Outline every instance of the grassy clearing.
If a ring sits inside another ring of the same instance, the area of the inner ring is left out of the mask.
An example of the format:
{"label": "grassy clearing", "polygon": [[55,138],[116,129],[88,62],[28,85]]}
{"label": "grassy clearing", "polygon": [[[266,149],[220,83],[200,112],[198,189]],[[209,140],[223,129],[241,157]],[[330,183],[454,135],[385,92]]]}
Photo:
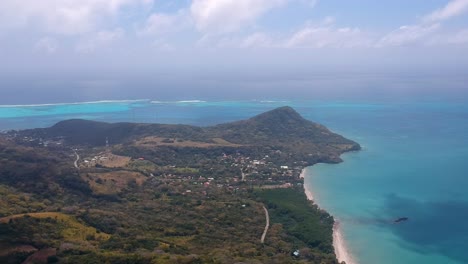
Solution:
{"label": "grassy clearing", "polygon": [[140,187],[146,179],[146,177],[140,173],[136,172],[124,171],[113,171],[115,172],[97,173],[88,173],[82,175],[83,180],[87,182],[94,193],[100,195],[107,195],[120,193],[123,189],[129,186],[129,184],[136,184]]}
{"label": "grassy clearing", "polygon": [[148,147],[166,146],[183,147],[201,148],[220,147],[238,147],[242,145],[240,145],[231,143],[221,138],[213,138],[212,141],[213,143],[204,142],[178,139],[172,139],[160,137],[145,137],[135,142],[135,145],[139,146]]}
{"label": "grassy clearing", "polygon": [[11,220],[20,219],[28,216],[32,218],[41,219],[52,219],[60,223],[65,227],[61,230],[61,235],[65,241],[85,241],[91,239],[101,241],[109,239],[110,235],[100,232],[99,232],[94,228],[80,223],[77,219],[72,216],[61,213],[55,212],[42,212],[38,213],[19,214],[6,217],[0,218],[0,224],[8,224]]}
{"label": "grassy clearing", "polygon": [[16,214],[31,212],[43,211],[46,206],[44,203],[39,202],[26,193],[22,193],[15,189],[10,187],[5,186],[0,184],[0,217]]}
{"label": "grassy clearing", "polygon": [[133,160],[128,163],[127,168],[131,170],[138,171],[144,173],[149,174],[157,170],[158,170],[158,166],[156,166],[153,162],[146,160]]}
{"label": "grassy clearing", "polygon": [[128,165],[131,159],[130,157],[117,155],[110,153],[106,153],[103,155],[104,159],[100,159],[97,163],[98,164],[108,168],[120,168],[124,167]]}
{"label": "grassy clearing", "polygon": [[182,168],[176,167],[178,168],[172,168],[172,169],[175,173],[186,174],[197,174],[199,173],[199,169],[186,167]]}

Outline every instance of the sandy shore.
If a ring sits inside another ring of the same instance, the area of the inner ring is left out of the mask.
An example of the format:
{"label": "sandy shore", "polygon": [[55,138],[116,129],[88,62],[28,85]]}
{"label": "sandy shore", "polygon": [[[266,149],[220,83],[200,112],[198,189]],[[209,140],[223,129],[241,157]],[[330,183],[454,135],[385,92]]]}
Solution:
{"label": "sandy shore", "polygon": [[[304,191],[306,195],[308,200],[313,201],[314,201],[314,200],[312,192],[311,192],[309,187],[305,180],[304,181]],[[306,168],[304,168],[301,173],[300,176],[300,178],[304,179],[306,171]]]}
{"label": "sandy shore", "polygon": [[[346,262],[346,264],[357,264],[357,263],[349,252],[346,246],[346,242],[342,234],[339,222],[336,220],[333,229],[333,245],[335,250],[335,254],[339,262]],[[313,197],[314,197],[313,193],[310,191],[311,189],[308,183],[304,179],[304,191],[306,195],[308,200],[314,201]],[[304,168],[300,174],[300,178],[305,178],[307,168]]]}
{"label": "sandy shore", "polygon": [[356,262],[349,252],[349,251],[346,246],[346,242],[343,237],[340,226],[339,222],[336,221],[333,228],[333,245],[335,250],[335,254],[340,262],[344,261],[348,264],[357,264]]}

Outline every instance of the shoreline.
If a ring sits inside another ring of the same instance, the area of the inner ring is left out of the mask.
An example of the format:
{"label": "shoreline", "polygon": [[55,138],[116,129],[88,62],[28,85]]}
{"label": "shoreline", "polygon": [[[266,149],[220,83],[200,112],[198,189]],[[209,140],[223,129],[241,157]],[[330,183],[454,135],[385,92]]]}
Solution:
{"label": "shoreline", "polygon": [[346,242],[343,236],[339,221],[335,221],[335,223],[333,227],[333,245],[335,249],[335,254],[339,262],[345,261],[346,263],[347,264],[357,264],[357,263],[352,256],[349,251],[349,250],[346,245]]}
{"label": "shoreline", "polygon": [[[336,257],[340,263],[344,261],[347,264],[357,264],[346,245],[346,242],[343,236],[339,221],[336,219],[333,228],[333,244],[335,252]],[[303,183],[304,191],[308,200],[314,202],[320,209],[320,206],[316,203],[315,203],[314,196],[305,180],[305,178],[307,167],[301,170],[300,178],[304,179],[304,185]]]}
{"label": "shoreline", "polygon": [[304,191],[306,195],[308,200],[310,201],[314,201],[313,193],[309,190],[308,185],[305,180],[305,176],[306,170],[308,168],[303,168],[300,175],[300,178],[304,180],[303,187],[304,187]]}

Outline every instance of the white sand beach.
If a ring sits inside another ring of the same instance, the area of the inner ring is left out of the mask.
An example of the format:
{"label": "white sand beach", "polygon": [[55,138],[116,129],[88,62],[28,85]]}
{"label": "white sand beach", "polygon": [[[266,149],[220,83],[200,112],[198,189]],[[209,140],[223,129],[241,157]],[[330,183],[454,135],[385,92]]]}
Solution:
{"label": "white sand beach", "polygon": [[333,245],[335,250],[335,254],[340,262],[344,261],[348,264],[357,264],[356,262],[350,253],[346,245],[346,241],[344,240],[343,235],[341,231],[340,225],[338,221],[336,221],[333,228]]}
{"label": "white sand beach", "polygon": [[[346,262],[346,264],[357,264],[357,263],[352,256],[346,246],[346,242],[341,231],[339,221],[335,221],[333,229],[333,245],[335,250],[335,254],[339,262]],[[313,198],[314,196],[309,185],[305,179],[306,172],[307,168],[304,168],[299,176],[304,179],[304,191],[307,197],[307,199],[315,202]]]}
{"label": "white sand beach", "polygon": [[[314,201],[313,195],[312,192],[311,192],[307,182],[304,180],[304,191],[306,195],[308,200],[313,201]],[[304,179],[305,175],[306,172],[306,168],[304,168],[301,173],[300,176],[300,178]]]}

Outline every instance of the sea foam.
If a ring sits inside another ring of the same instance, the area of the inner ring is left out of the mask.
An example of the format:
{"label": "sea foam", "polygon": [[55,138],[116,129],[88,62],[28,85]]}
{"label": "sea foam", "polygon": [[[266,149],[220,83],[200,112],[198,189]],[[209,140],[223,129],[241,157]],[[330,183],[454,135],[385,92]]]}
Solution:
{"label": "sea foam", "polygon": [[160,101],[154,100],[149,103],[156,104],[167,104],[190,103],[205,103],[208,101],[200,100],[189,100],[173,101]]}
{"label": "sea foam", "polygon": [[104,100],[94,101],[80,102],[62,103],[58,103],[38,104],[34,104],[14,105],[0,105],[0,108],[13,108],[34,107],[41,107],[54,106],[75,105],[91,104],[118,103],[129,103],[144,102],[151,101],[148,99],[138,99],[134,100]]}

